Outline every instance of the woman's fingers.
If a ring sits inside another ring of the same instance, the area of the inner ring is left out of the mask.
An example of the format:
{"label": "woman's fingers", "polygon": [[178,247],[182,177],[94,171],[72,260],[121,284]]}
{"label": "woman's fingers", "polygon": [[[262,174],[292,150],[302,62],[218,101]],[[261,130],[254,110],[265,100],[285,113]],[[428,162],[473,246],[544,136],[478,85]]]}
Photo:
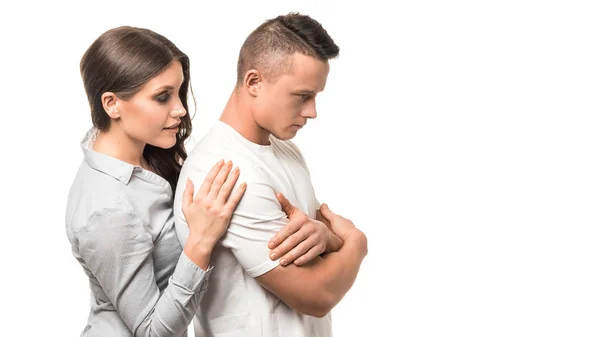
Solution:
{"label": "woman's fingers", "polygon": [[234,186],[238,179],[240,175],[240,171],[238,167],[235,167],[231,172],[226,179],[217,195],[217,200],[221,202],[221,204],[225,204],[232,191]]}
{"label": "woman's fingers", "polygon": [[233,194],[231,194],[224,207],[225,211],[232,215],[235,208],[241,199],[245,191],[246,191],[247,185],[244,181],[236,190]]}
{"label": "woman's fingers", "polygon": [[232,167],[232,163],[231,161],[227,161],[222,167],[215,178],[214,179],[210,188],[210,190],[207,195],[213,199],[213,200],[216,199],[219,192],[223,184],[227,178],[230,172]]}
{"label": "woman's fingers", "polygon": [[182,207],[186,208],[188,206],[193,202],[193,198],[194,188],[193,184],[189,178],[186,181],[186,186],[184,192],[183,191]]}
{"label": "woman's fingers", "polygon": [[206,196],[209,192],[214,180],[221,169],[223,165],[223,160],[220,160],[220,161],[216,163],[207,175],[204,180],[200,188],[198,193],[203,196]]}

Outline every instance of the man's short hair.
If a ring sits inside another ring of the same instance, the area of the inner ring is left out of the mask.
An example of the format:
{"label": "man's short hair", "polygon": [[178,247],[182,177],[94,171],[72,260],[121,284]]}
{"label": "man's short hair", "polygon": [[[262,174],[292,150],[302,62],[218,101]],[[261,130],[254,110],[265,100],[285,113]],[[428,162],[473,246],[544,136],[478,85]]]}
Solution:
{"label": "man's short hair", "polygon": [[291,56],[296,52],[323,61],[337,57],[339,53],[339,48],[319,22],[306,15],[301,15],[297,13],[290,13],[266,21],[253,31],[246,39],[240,51],[237,67],[237,84],[241,84],[247,71],[254,69],[258,70],[269,81],[274,80],[291,69]]}

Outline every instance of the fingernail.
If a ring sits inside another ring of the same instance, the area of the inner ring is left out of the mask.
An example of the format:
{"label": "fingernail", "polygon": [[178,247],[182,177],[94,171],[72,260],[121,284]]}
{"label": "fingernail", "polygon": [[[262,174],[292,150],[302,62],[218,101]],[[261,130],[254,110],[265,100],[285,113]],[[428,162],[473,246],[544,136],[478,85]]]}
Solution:
{"label": "fingernail", "polygon": [[247,187],[247,186],[246,182],[244,182],[239,186],[243,189]]}
{"label": "fingernail", "polygon": [[275,245],[274,242],[269,242],[268,245],[269,248],[272,249],[273,249]]}
{"label": "fingernail", "polygon": [[217,166],[220,167],[222,166],[224,162],[222,158],[218,163]]}
{"label": "fingernail", "polygon": [[323,203],[322,206],[324,209],[329,209],[327,204],[325,203]]}
{"label": "fingernail", "polygon": [[239,167],[235,167],[233,170],[233,173],[237,174],[238,172],[239,174]]}
{"label": "fingernail", "polygon": [[277,256],[275,253],[271,253],[270,256],[270,257],[272,260],[276,260]]}
{"label": "fingernail", "polygon": [[285,259],[283,259],[279,261],[281,262],[279,263],[283,266],[286,266],[288,263],[289,262]]}

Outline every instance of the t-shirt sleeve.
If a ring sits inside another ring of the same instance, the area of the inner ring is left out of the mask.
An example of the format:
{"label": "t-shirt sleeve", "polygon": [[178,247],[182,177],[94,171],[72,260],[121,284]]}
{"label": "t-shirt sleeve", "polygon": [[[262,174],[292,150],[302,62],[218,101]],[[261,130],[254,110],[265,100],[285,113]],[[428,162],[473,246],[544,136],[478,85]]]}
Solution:
{"label": "t-shirt sleeve", "polygon": [[[254,173],[252,178],[247,180],[248,185],[244,195],[233,215],[227,232],[222,239],[222,245],[230,249],[248,274],[253,277],[257,277],[271,270],[279,265],[279,261],[272,261],[269,256],[268,242],[277,232],[287,224],[288,220],[275,196],[276,192],[266,178],[261,179],[260,174]],[[244,181],[242,176],[239,181]]]}
{"label": "t-shirt sleeve", "polygon": [[[279,265],[279,261],[272,261],[269,257],[268,241],[288,222],[286,214],[282,211],[279,203],[275,196],[276,192],[265,173],[248,165],[240,168],[241,172],[234,190],[243,182],[248,183],[244,195],[235,210],[227,231],[221,239],[222,246],[231,250],[238,261],[247,273],[253,277],[257,277],[271,270]],[[210,169],[204,165],[188,165],[182,173],[176,193],[174,206],[176,230],[181,244],[184,245],[189,235],[189,227],[181,209],[185,180],[189,177],[193,182],[195,189],[195,196]],[[195,163],[216,162],[213,158],[195,158]]]}

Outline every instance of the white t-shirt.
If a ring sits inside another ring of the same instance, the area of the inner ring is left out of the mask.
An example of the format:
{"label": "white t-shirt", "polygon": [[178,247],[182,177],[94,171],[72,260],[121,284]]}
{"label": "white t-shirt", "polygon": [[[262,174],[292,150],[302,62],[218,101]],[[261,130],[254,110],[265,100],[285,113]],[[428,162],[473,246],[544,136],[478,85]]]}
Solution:
{"label": "white t-shirt", "polygon": [[260,336],[264,337],[277,336],[311,336],[326,337],[331,336],[331,315],[320,318],[299,314],[262,286],[254,279],[278,266],[279,262],[270,260],[268,242],[288,221],[274,193],[281,192],[294,205],[314,219],[319,205],[315,195],[304,159],[298,148],[290,141],[283,141],[271,136],[269,147],[250,142],[226,123],[218,121],[193,149],[183,166],[176,192],[174,206],[176,230],[182,246],[186,243],[189,232],[182,210],[182,197],[186,179],[190,177],[197,191],[208,173],[219,159],[230,160],[240,168],[240,176],[236,186],[245,181],[248,185],[245,193],[232,217],[230,227],[212,253],[211,262],[214,267],[211,277],[211,282],[194,319],[195,337],[214,336]]}

